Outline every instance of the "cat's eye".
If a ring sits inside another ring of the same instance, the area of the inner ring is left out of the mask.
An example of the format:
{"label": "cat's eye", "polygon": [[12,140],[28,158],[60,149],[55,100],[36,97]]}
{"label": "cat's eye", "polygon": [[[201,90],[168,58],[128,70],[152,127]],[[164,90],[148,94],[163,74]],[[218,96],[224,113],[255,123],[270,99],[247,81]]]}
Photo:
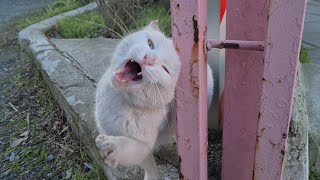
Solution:
{"label": "cat's eye", "polygon": [[168,70],[165,66],[162,65],[163,69],[169,74],[170,74]]}
{"label": "cat's eye", "polygon": [[151,49],[154,49],[154,45],[152,41],[149,39],[148,40],[148,44]]}

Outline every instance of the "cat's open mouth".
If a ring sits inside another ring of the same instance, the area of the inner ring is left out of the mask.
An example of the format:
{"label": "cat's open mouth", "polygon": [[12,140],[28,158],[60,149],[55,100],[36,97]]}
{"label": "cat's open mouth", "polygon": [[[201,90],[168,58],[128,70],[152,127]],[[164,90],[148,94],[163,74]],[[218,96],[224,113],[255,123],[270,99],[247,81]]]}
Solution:
{"label": "cat's open mouth", "polygon": [[116,72],[117,79],[121,81],[123,83],[131,81],[139,81],[141,80],[143,76],[142,77],[141,66],[136,61],[130,60],[125,64],[125,66],[117,71]]}

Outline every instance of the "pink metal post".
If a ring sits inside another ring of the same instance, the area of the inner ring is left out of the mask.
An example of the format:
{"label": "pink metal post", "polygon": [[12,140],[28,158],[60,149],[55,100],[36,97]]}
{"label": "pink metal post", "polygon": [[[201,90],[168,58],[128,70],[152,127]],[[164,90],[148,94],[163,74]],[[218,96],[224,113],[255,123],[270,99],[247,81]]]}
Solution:
{"label": "pink metal post", "polygon": [[171,0],[172,25],[173,31],[173,40],[182,62],[182,69],[176,90],[177,102],[177,128],[178,148],[180,163],[180,179],[199,180],[207,180],[207,94],[206,67],[207,63],[206,58],[206,32],[207,14],[206,9],[207,1],[203,0]]}
{"label": "pink metal post", "polygon": [[282,178],[283,161],[284,157],[292,106],[292,100],[297,69],[297,65],[302,36],[306,0],[281,2],[274,0],[266,0],[260,1],[248,0],[244,2],[240,2],[236,0],[228,0],[227,23],[227,39],[238,39],[254,41],[261,41],[265,36],[265,53],[236,51],[231,50],[227,50],[226,59],[225,114],[223,142],[223,166],[222,179],[227,180],[231,180],[235,179],[242,180],[252,179],[267,180],[278,180]]}
{"label": "pink metal post", "polygon": [[[256,136],[262,84],[261,79],[263,72],[263,52],[253,51],[226,49],[225,74],[224,105],[223,140],[222,180],[247,180],[252,179],[254,166],[255,156]],[[227,0],[226,33],[226,39],[232,40],[255,41],[265,41],[265,34],[268,5],[269,0],[241,0]]]}
{"label": "pink metal post", "polygon": [[268,13],[268,26],[267,30],[264,66],[264,72],[260,81],[262,82],[262,90],[261,105],[258,117],[258,127],[254,174],[254,179],[265,180],[278,180],[282,178],[283,161],[286,150],[285,150],[288,134],[288,130],[292,108],[292,102],[297,71],[297,67],[302,37],[306,4],[306,0],[280,1],[270,0],[270,5]]}

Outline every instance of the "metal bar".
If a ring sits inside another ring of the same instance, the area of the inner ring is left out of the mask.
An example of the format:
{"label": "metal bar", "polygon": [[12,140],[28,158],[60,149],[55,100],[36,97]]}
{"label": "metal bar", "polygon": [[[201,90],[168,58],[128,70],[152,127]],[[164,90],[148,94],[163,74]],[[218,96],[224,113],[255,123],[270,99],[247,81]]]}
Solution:
{"label": "metal bar", "polygon": [[281,2],[277,0],[270,0],[268,15],[268,24],[266,40],[264,67],[263,77],[260,80],[262,84],[261,105],[258,117],[258,121],[257,142],[256,146],[254,175],[253,179],[266,180],[281,180],[282,178],[288,133],[291,116],[294,90],[296,79],[302,36],[306,5],[307,0],[300,0]]}
{"label": "metal bar", "polygon": [[180,179],[199,180],[207,180],[207,94],[207,75],[206,46],[205,48],[207,29],[207,0],[171,0],[171,9],[173,34],[173,42],[180,57],[182,65],[180,77],[178,81],[176,90],[177,104],[177,141],[180,164]]}
{"label": "metal bar", "polygon": [[216,48],[223,49],[223,48],[230,49],[236,49],[247,50],[264,51],[264,41],[250,41],[232,40],[223,40],[209,39],[207,42],[207,49],[208,51],[212,49],[212,48]]}
{"label": "metal bar", "polygon": [[[226,49],[225,74],[224,109],[223,136],[222,180],[247,180],[252,179],[254,166],[257,127],[262,85],[261,79],[263,72],[263,65],[264,53],[257,51],[237,51],[230,49]],[[227,14],[226,19],[226,39],[239,39],[249,41],[265,41],[265,32],[267,25],[267,11],[266,6],[270,0],[246,0],[242,1],[236,0],[228,0]]]}

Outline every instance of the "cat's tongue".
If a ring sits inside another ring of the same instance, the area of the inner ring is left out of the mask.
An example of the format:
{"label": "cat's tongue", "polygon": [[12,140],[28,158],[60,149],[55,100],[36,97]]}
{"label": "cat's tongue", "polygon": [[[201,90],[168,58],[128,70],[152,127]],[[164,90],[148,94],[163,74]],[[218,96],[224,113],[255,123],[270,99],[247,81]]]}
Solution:
{"label": "cat's tongue", "polygon": [[126,67],[122,68],[117,71],[116,70],[116,75],[117,79],[121,81],[121,82],[130,81],[133,79],[135,75],[134,76],[131,72],[130,74],[130,69],[129,67]]}
{"label": "cat's tongue", "polygon": [[136,67],[129,64],[126,65],[126,66],[120,69],[115,73],[116,75],[117,80],[118,80],[123,83],[131,81],[136,81],[141,80],[142,76],[140,71]]}
{"label": "cat's tongue", "polygon": [[124,68],[123,73],[124,71],[123,76],[123,77],[128,80],[133,80],[136,76],[137,75],[133,73],[136,73],[129,67],[124,67],[123,70]]}

